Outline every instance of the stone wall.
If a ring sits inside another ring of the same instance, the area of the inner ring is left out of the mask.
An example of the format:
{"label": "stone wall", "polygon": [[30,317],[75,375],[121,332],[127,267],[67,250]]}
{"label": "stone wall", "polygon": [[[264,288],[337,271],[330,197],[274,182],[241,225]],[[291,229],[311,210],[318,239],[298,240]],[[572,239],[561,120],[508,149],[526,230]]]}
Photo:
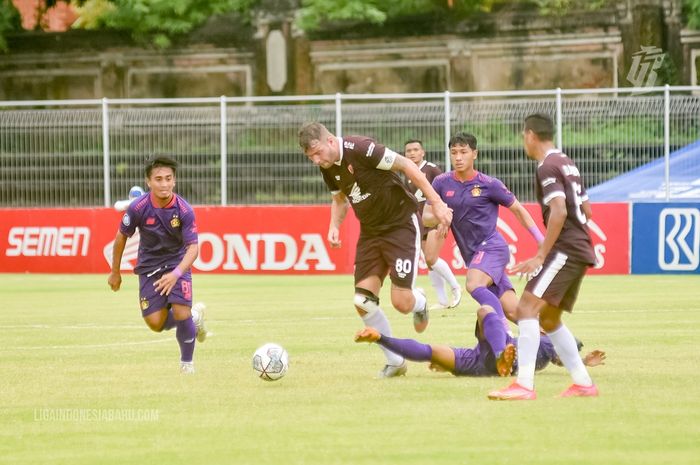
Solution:
{"label": "stone wall", "polygon": [[699,84],[700,32],[681,30],[677,0],[631,0],[616,9],[562,18],[545,18],[528,12],[485,16],[472,21],[419,32],[402,24],[380,28],[364,26],[323,32],[307,38],[293,27],[290,14],[261,15],[253,28],[236,24],[235,18],[211,22],[165,52],[139,47],[128,38],[118,34],[77,31],[57,34],[29,33],[10,38],[10,53],[0,56],[0,100],[35,100],[46,99],[195,97],[304,94],[421,92],[610,87],[632,85],[627,78],[635,54],[643,46],[659,47],[666,55],[663,79],[672,84]]}

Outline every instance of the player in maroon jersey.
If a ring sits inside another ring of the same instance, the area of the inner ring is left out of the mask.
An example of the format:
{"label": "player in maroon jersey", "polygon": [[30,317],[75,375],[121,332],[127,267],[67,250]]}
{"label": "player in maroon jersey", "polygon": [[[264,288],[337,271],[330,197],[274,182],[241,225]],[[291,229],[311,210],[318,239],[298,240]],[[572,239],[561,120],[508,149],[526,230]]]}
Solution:
{"label": "player in maroon jersey", "polygon": [[[438,298],[438,304],[430,309],[438,309],[453,308],[459,305],[461,298],[461,287],[449,266],[439,255],[445,240],[443,235],[438,234],[437,228],[430,228],[424,227],[421,246],[426,264],[429,270],[428,274]],[[425,151],[421,140],[411,139],[404,143],[404,153],[407,158],[415,163],[431,184],[435,177],[441,174],[442,170],[435,164],[425,160]],[[421,190],[414,185],[408,178],[406,181],[409,191],[414,194],[418,202],[418,212],[422,214],[426,200]],[[452,298],[450,303],[445,291],[445,283],[450,287]]]}
{"label": "player in maroon jersey", "polygon": [[547,230],[544,240],[535,256],[514,266],[512,271],[525,274],[530,277],[517,308],[519,332],[519,369],[517,380],[507,388],[489,393],[489,398],[496,400],[524,400],[535,399],[534,382],[535,361],[539,339],[540,326],[547,333],[561,361],[572,376],[573,384],[560,395],[564,397],[585,397],[598,395],[598,390],[577,353],[575,338],[561,320],[562,311],[572,311],[583,278],[588,268],[595,263],[595,256],[586,224],[592,213],[580,173],[574,162],[553,144],[554,124],[549,116],[542,114],[532,114],[525,119],[523,133],[524,146],[528,157],[538,162],[536,174],[536,195],[542,209],[543,217]]}
{"label": "player in maroon jersey", "polygon": [[[378,295],[385,277],[389,274],[392,283],[391,292],[392,305],[403,314],[412,313],[416,332],[424,331],[428,323],[428,311],[426,297],[414,287],[420,250],[420,231],[415,197],[409,193],[397,172],[401,172],[417,186],[434,205],[435,214],[444,229],[449,226],[452,214],[414,163],[370,138],[362,136],[335,137],[322,123],[314,122],[303,125],[299,132],[299,143],[307,158],[320,168],[324,180],[332,195],[330,223],[327,238],[332,248],[341,246],[339,229],[351,204],[362,229],[356,247],[354,304],[365,324],[376,328],[384,334],[391,335],[389,322],[379,305]],[[406,372],[405,359],[389,350],[383,349],[388,362],[379,377],[392,377],[402,375]]]}
{"label": "player in maroon jersey", "polygon": [[176,327],[176,336],[181,352],[181,372],[185,374],[194,373],[193,358],[195,339],[203,342],[207,334],[204,324],[204,305],[200,303],[192,305],[192,278],[190,269],[199,252],[197,228],[193,209],[184,199],[173,192],[175,186],[177,163],[168,157],[160,156],[149,159],[144,170],[149,191],[131,202],[123,216],[114,243],[112,269],[107,282],[113,291],[119,291],[121,284],[120,264],[127,238],[132,236],[138,227],[140,234],[138,261],[133,273],[139,275],[140,303],[143,319],[152,330],[158,332]]}

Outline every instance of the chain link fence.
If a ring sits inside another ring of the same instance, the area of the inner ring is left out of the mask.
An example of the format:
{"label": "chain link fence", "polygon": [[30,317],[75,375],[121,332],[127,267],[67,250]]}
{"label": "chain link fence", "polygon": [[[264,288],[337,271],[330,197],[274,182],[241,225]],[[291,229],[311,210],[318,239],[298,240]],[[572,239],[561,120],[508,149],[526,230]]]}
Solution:
{"label": "chain link fence", "polygon": [[316,167],[305,159],[295,138],[301,123],[318,119],[336,134],[360,134],[370,136],[401,153],[406,139],[422,139],[428,159],[449,170],[446,143],[450,136],[462,130],[474,134],[479,142],[477,169],[503,180],[522,201],[534,201],[534,163],[527,159],[522,149],[521,134],[523,117],[536,111],[548,113],[556,119],[559,130],[557,140],[578,165],[589,188],[700,139],[700,98],[695,87],[644,88],[645,94],[635,94],[633,89],[567,90],[473,93],[453,93],[185,99],[0,102],[0,207],[89,207],[110,205],[116,200],[125,198],[131,185],[144,185],[143,160],[154,154],[168,154],[181,163],[176,190],[194,204],[304,204],[327,203],[330,199]]}

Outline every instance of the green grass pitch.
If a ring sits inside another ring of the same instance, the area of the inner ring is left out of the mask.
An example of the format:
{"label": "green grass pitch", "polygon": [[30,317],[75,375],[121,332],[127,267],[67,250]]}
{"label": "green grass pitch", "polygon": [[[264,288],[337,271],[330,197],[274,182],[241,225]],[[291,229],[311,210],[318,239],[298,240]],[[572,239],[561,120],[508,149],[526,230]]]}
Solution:
{"label": "green grass pitch", "polygon": [[[550,366],[536,377],[539,400],[532,402],[488,402],[487,391],[507,385],[508,380],[495,378],[471,379],[429,372],[425,364],[410,363],[407,377],[387,380],[374,379],[384,360],[377,346],[353,343],[352,334],[362,326],[351,305],[353,288],[351,276],[296,277],[195,275],[195,297],[208,303],[208,325],[215,335],[195,349],[196,375],[180,376],[175,332],[151,333],[139,317],[136,277],[125,274],[122,290],[114,294],[106,284],[107,275],[4,275],[0,275],[3,310],[0,364],[0,464],[432,464],[700,464],[700,388],[698,338],[700,323],[700,278],[685,276],[590,276],[585,279],[576,310],[564,320],[585,345],[584,350],[599,348],[608,352],[607,364],[590,370],[602,393],[597,399],[556,399],[571,380],[562,368]],[[475,305],[467,294],[457,312],[449,316],[433,315],[429,329],[418,340],[472,347]],[[256,378],[250,364],[254,349],[265,342],[278,342],[290,353],[290,370],[284,379],[269,384]],[[415,337],[411,319],[390,308],[387,288],[380,297],[397,337]],[[426,277],[421,275],[418,283],[434,297]]]}

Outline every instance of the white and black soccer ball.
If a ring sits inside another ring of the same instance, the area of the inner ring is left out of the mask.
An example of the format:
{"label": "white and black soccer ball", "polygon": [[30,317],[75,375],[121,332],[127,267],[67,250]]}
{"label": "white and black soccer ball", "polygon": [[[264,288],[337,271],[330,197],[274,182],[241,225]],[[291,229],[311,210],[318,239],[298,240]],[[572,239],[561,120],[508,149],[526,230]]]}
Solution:
{"label": "white and black soccer ball", "polygon": [[258,377],[266,381],[274,381],[283,377],[288,370],[289,364],[287,351],[279,345],[274,343],[267,343],[257,349],[254,354],[253,359],[253,367]]}

